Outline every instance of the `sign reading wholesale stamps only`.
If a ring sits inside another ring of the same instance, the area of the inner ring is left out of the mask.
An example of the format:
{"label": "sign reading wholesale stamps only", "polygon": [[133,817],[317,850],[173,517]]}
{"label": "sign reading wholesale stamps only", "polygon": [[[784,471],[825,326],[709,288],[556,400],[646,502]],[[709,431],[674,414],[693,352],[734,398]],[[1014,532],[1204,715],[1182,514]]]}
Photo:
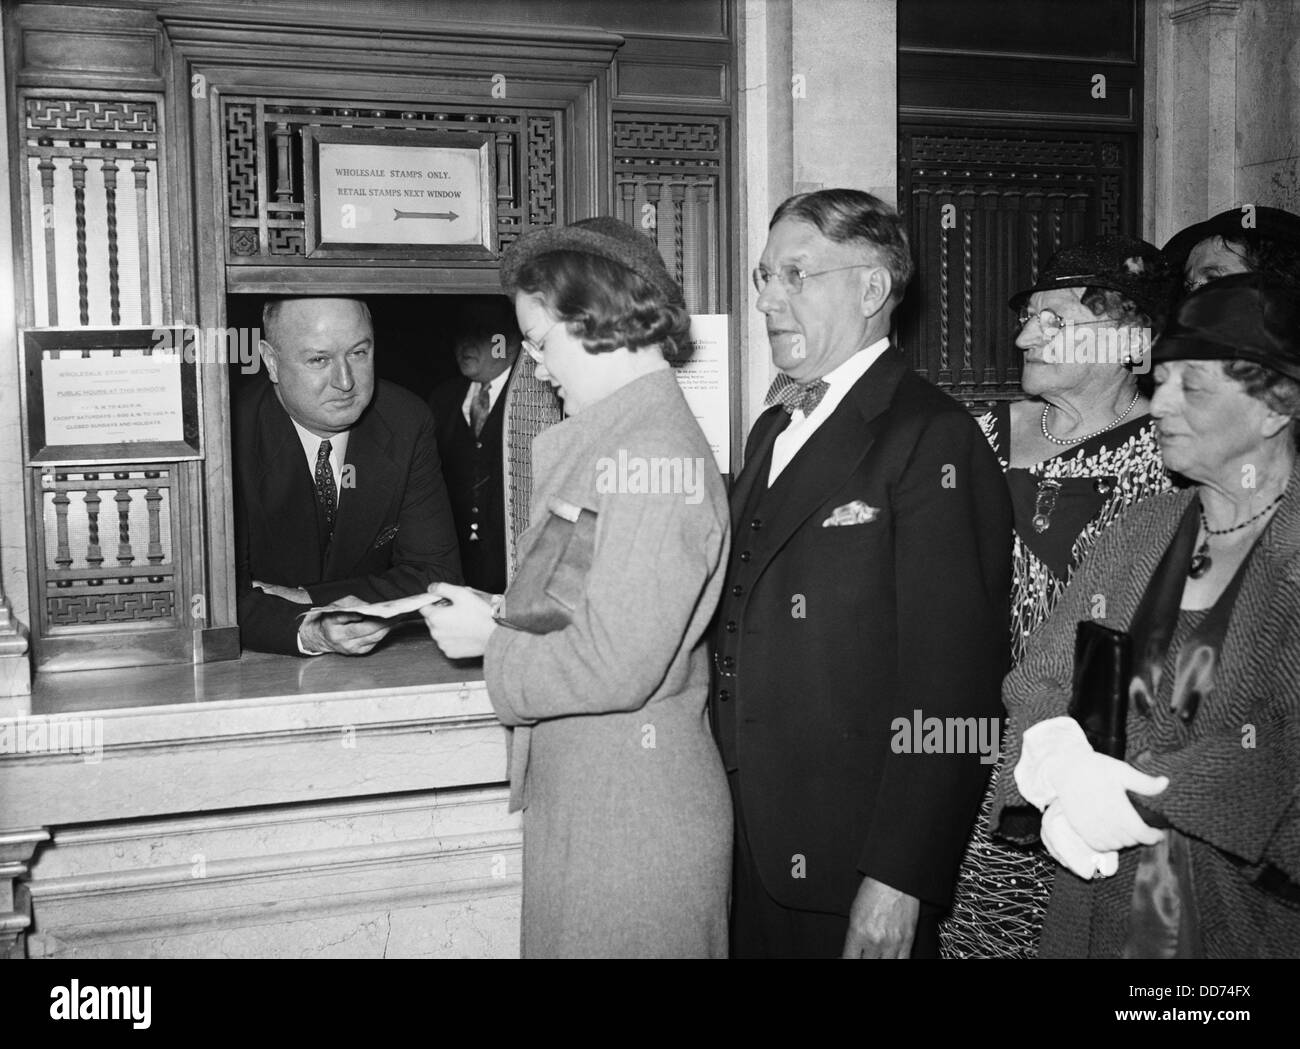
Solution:
{"label": "sign reading wholesale stamps only", "polygon": [[304,148],[310,150],[306,186],[307,254],[312,257],[382,258],[396,259],[492,257],[494,252],[495,204],[490,136],[474,133],[344,128],[308,128],[303,131]]}

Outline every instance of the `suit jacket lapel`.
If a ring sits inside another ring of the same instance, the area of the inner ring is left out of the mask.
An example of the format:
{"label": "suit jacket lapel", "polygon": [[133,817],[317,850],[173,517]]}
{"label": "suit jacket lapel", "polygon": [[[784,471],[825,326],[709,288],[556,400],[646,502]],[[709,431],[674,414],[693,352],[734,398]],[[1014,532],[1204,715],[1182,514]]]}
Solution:
{"label": "suit jacket lapel", "polygon": [[392,494],[398,489],[401,479],[399,470],[389,453],[392,435],[372,403],[349,435],[343,477],[344,484],[339,493],[339,505],[332,542],[329,548],[322,579],[344,578],[353,574],[352,567],[375,540],[388,513]]}
{"label": "suit jacket lapel", "polygon": [[731,505],[733,531],[740,527],[740,517],[755,484],[766,487],[766,476],[759,476],[777,436],[782,432],[788,422],[789,417],[782,407],[774,406],[764,411],[755,422],[747,445],[744,465],[733,486]]}
{"label": "suit jacket lapel", "polygon": [[257,456],[255,487],[262,505],[260,520],[272,523],[270,540],[275,552],[271,557],[258,555],[256,562],[277,565],[277,578],[264,580],[270,582],[288,581],[295,585],[314,582],[319,578],[321,562],[320,538],[317,524],[315,494],[300,441],[288,415],[271,388],[261,403],[257,421]]}
{"label": "suit jacket lapel", "polygon": [[841,487],[858,468],[874,441],[880,417],[889,407],[907,365],[901,353],[891,345],[854,385],[832,413],[809,439],[782,472],[772,490],[772,512],[764,520],[764,539],[757,552],[761,562],[769,561],[818,508],[832,492]]}

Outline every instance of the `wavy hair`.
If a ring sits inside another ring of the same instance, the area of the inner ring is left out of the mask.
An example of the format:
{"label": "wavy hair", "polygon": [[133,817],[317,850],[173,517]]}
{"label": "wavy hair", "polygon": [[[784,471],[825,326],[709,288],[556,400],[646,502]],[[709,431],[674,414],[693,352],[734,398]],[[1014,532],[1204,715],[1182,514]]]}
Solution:
{"label": "wavy hair", "polygon": [[540,254],[520,267],[514,283],[519,292],[538,295],[590,354],[610,352],[623,346],[632,351],[659,344],[667,357],[678,354],[685,347],[691,319],[684,306],[669,303],[662,292],[632,270],[616,262],[584,252],[566,250]]}

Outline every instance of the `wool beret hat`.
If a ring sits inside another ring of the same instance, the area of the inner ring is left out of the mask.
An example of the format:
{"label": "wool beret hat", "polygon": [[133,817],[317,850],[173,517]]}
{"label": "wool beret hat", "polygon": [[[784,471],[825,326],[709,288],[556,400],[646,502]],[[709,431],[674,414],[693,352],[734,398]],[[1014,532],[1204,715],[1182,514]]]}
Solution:
{"label": "wool beret hat", "polygon": [[654,239],[615,218],[603,216],[578,221],[569,225],[536,229],[522,236],[503,253],[500,270],[502,287],[510,295],[518,289],[517,276],[523,266],[538,257],[552,252],[571,251],[591,254],[621,265],[639,275],[660,292],[669,303],[684,305],[682,289],[668,271]]}

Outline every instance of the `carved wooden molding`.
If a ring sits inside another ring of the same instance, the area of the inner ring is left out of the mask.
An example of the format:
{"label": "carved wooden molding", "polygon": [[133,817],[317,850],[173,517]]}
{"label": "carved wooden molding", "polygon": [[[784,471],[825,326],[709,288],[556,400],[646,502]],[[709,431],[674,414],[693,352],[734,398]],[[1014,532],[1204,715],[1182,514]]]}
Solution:
{"label": "carved wooden molding", "polygon": [[98,87],[121,90],[154,90],[161,86],[163,60],[155,17],[150,11],[44,4],[25,4],[18,6],[12,19],[16,53],[15,82],[21,86],[48,86],[66,90]]}
{"label": "carved wooden molding", "polygon": [[[276,65],[285,65],[292,54],[294,65],[312,60],[312,52],[336,52],[329,61],[348,69],[374,69],[400,62],[409,71],[411,57],[439,58],[454,69],[478,68],[481,73],[484,59],[609,66],[625,38],[605,30],[500,25],[487,32],[481,27],[458,22],[414,27],[406,20],[368,15],[362,22],[340,11],[318,13],[277,9],[264,11],[245,7],[205,5],[201,13],[187,7],[165,7],[159,10],[160,20],[172,42],[189,45],[214,45],[224,50],[237,45],[243,59],[254,53],[272,53]],[[375,41],[372,48],[359,41]]]}

